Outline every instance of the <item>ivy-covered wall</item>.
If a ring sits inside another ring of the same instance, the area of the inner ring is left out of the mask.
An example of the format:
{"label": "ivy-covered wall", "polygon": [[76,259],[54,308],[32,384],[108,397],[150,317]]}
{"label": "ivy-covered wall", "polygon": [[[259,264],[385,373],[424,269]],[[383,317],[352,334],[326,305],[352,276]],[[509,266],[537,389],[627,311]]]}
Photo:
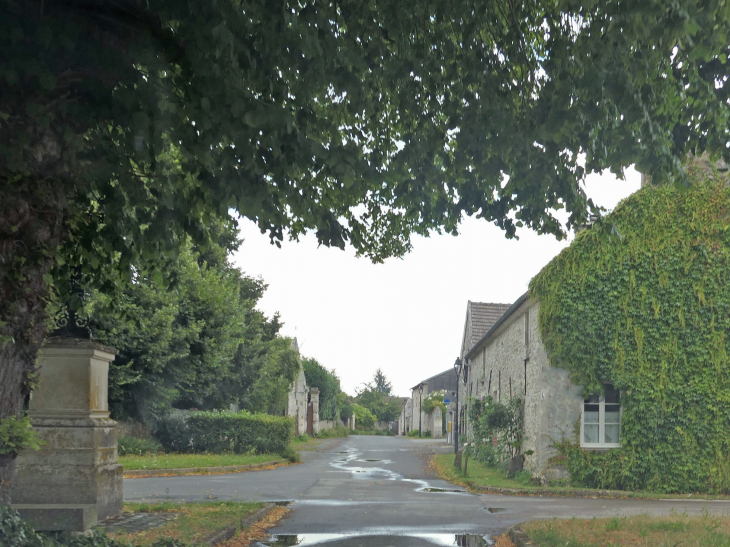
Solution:
{"label": "ivy-covered wall", "polygon": [[572,381],[584,387],[584,394],[601,392],[603,382],[612,382],[622,393],[621,448],[602,453],[580,450],[577,438],[556,445],[574,483],[598,488],[643,489],[665,492],[730,492],[730,234],[730,188],[698,179],[691,188],[646,187],[622,202],[614,212],[594,226],[580,233],[573,244],[547,265],[531,283],[530,294],[540,302],[539,328],[552,365],[570,370]]}

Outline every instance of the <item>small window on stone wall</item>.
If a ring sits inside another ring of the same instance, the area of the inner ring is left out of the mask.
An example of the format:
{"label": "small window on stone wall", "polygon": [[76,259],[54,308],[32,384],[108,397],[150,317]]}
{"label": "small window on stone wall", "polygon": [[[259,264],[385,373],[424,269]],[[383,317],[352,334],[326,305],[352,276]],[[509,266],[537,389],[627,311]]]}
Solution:
{"label": "small window on stone wall", "polygon": [[608,383],[605,387],[605,396],[593,395],[584,401],[582,410],[581,429],[581,446],[588,448],[607,448],[620,447],[620,420],[621,416],[620,401],[620,392]]}

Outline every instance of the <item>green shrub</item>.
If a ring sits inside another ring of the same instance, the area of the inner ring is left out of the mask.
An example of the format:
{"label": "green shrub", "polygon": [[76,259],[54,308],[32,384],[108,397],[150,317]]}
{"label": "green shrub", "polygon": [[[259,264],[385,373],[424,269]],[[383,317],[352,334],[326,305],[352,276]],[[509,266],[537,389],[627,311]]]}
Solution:
{"label": "green shrub", "polygon": [[292,441],[293,425],[292,418],[262,414],[254,414],[244,411],[237,413],[214,411],[198,411],[184,412],[176,411],[155,423],[154,434],[167,451],[181,453],[212,453],[217,454],[228,452],[239,454],[254,452],[280,454]]}
{"label": "green shrub", "polygon": [[193,413],[182,411],[174,411],[155,421],[152,430],[153,435],[161,444],[166,452],[185,453],[192,451],[191,434],[187,421],[187,417]]}
{"label": "green shrub", "polygon": [[292,439],[293,427],[292,418],[262,414],[253,414],[243,411],[236,414],[224,412],[210,411],[202,411],[191,414],[186,420],[191,437],[193,452],[221,453],[229,451],[238,454],[251,452],[279,454],[288,447]]}
{"label": "green shrub", "polygon": [[410,430],[407,434],[408,437],[419,437],[419,432],[416,428],[415,430]]}
{"label": "green shrub", "polygon": [[[0,504],[0,546],[5,547],[134,547],[134,545],[119,542],[98,531],[85,535],[74,536],[64,533],[40,534],[35,532],[20,516],[17,511],[7,506]],[[170,538],[166,538],[153,543],[152,547],[189,547],[184,543]]]}
{"label": "green shrub", "polygon": [[318,438],[325,438],[346,437],[350,434],[351,430],[350,429],[340,425],[338,425],[331,429],[322,430],[318,434]]}
{"label": "green shrub", "polygon": [[292,439],[292,442],[307,442],[309,438],[309,436],[305,433],[297,436]]}
{"label": "green shrub", "polygon": [[143,439],[135,437],[121,436],[118,442],[118,452],[120,456],[129,455],[136,455],[157,454],[162,448],[161,444],[153,438]]}
{"label": "green shrub", "polygon": [[376,419],[374,414],[369,410],[363,406],[356,404],[352,404],[353,413],[355,414],[355,421],[356,427],[361,427],[364,429],[368,429],[373,427]]}
{"label": "green shrub", "polygon": [[282,458],[286,459],[292,463],[297,463],[301,461],[300,453],[290,446],[288,446],[283,450],[279,453],[282,457]]}
{"label": "green shrub", "polygon": [[0,537],[3,547],[53,547],[53,542],[46,540],[34,532],[26,522],[22,520],[17,512],[9,507],[4,505],[0,505]]}

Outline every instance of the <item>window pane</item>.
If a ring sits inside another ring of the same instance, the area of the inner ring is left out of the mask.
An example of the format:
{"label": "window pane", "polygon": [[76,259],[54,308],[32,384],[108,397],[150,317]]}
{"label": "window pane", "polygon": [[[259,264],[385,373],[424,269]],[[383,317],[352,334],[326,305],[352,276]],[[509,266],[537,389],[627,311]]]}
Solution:
{"label": "window pane", "polygon": [[620,405],[605,405],[605,424],[620,424]]}
{"label": "window pane", "polygon": [[599,424],[592,425],[584,424],[584,443],[599,443]]}
{"label": "window pane", "polygon": [[596,393],[596,395],[592,395],[587,399],[585,399],[585,403],[598,403],[599,401],[599,397]]}
{"label": "window pane", "polygon": [[620,431],[620,425],[612,425],[606,424],[605,429],[605,443],[619,443],[620,441],[619,437]]}
{"label": "window pane", "polygon": [[591,424],[599,424],[599,405],[585,404],[584,407],[584,423]]}
{"label": "window pane", "polygon": [[619,390],[614,389],[612,385],[605,385],[605,402],[608,404],[619,404],[620,394]]}

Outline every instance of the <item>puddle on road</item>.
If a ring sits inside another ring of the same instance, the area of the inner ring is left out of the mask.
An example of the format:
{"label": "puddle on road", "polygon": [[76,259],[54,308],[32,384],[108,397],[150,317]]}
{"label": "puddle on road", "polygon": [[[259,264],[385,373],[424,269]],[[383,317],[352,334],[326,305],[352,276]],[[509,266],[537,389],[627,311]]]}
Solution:
{"label": "puddle on road", "polygon": [[299,546],[303,547],[335,542],[349,545],[349,540],[358,540],[356,544],[371,547],[394,544],[451,546],[466,547],[485,547],[494,545],[493,541],[486,536],[475,534],[402,534],[396,535],[350,534],[346,533],[338,534],[284,534],[274,535],[263,541],[254,543],[252,547],[286,547]]}
{"label": "puddle on road", "polygon": [[497,513],[501,512],[506,511],[506,508],[493,507],[489,507],[485,509],[491,513]]}

